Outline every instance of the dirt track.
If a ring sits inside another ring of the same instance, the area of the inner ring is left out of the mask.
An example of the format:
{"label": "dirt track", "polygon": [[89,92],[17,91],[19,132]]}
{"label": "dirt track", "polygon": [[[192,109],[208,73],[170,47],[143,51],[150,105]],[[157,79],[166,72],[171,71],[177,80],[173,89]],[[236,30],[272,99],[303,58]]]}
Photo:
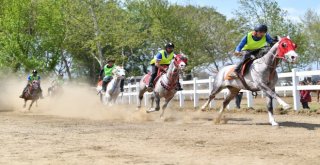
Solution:
{"label": "dirt track", "polygon": [[159,112],[148,114],[138,112],[131,106],[105,107],[100,104],[95,93],[82,87],[78,88],[66,89],[64,95],[58,99],[50,99],[40,100],[38,108],[34,107],[31,112],[22,112],[22,100],[18,99],[19,91],[8,88],[8,91],[18,91],[14,93],[8,93],[0,98],[0,164],[140,164],[253,164],[320,164],[320,115],[309,116],[305,115],[275,115],[276,119],[282,127],[277,128],[271,127],[267,122],[267,114],[263,113],[254,114],[250,113],[226,113],[228,120],[227,124],[215,125],[212,120],[218,114],[214,112],[202,112],[167,110],[165,121],[159,120]]}
{"label": "dirt track", "polygon": [[67,118],[44,115],[40,112],[26,113],[1,111],[0,116],[0,138],[1,142],[0,153],[0,164],[129,164],[301,164],[317,164],[320,160],[320,121],[318,116],[298,116],[290,115],[276,116],[282,127],[274,128],[266,124],[266,114],[227,114],[230,119],[226,125],[214,125],[211,120],[213,112],[199,114],[195,112],[177,112],[168,116],[167,121],[158,121],[158,114],[153,114],[146,121],[96,120],[73,118]]}

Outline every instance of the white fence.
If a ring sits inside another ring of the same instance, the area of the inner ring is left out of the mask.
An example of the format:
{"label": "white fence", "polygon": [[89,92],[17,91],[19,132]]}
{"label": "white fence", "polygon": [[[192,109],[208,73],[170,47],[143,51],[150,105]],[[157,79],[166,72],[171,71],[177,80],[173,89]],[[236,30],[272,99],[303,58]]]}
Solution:
{"label": "white fence", "polygon": [[[320,70],[311,71],[307,71],[297,72],[296,69],[292,69],[292,72],[283,73],[279,73],[278,76],[280,78],[292,77],[292,86],[276,86],[275,90],[277,93],[282,92],[286,95],[286,92],[292,92],[293,100],[294,105],[293,106],[294,110],[299,110],[300,106],[300,101],[299,90],[320,90],[320,85],[313,85],[299,86],[299,77],[303,77],[316,75],[320,75]],[[196,78],[190,81],[181,81],[182,86],[190,85],[194,86],[192,90],[185,89],[185,90],[177,92],[176,97],[178,98],[180,107],[183,108],[186,95],[188,95],[192,98],[193,102],[193,107],[196,108],[199,106],[199,94],[206,94],[208,97],[212,89],[213,84],[213,77],[209,77],[209,79],[202,79],[200,80]],[[122,101],[126,100],[130,104],[137,103],[139,87],[139,83],[135,84],[129,84],[125,86],[126,92],[123,94]],[[252,92],[245,90],[241,90],[246,93],[247,101],[247,107],[253,107],[253,101]],[[144,104],[147,105],[151,94],[146,92],[144,96]],[[225,96],[228,91],[229,90],[225,89],[220,92]],[[198,89],[202,85],[206,85],[209,87],[206,89]],[[214,104],[214,100],[210,106],[211,108]],[[264,93],[260,93],[261,96],[264,97]]]}

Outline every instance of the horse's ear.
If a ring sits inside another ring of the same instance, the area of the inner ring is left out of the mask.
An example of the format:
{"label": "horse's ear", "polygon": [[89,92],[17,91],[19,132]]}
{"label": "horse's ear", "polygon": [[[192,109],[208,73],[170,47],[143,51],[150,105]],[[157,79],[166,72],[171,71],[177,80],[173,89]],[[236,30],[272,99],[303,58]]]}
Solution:
{"label": "horse's ear", "polygon": [[277,36],[278,41],[282,40],[281,39],[281,37],[279,36]]}

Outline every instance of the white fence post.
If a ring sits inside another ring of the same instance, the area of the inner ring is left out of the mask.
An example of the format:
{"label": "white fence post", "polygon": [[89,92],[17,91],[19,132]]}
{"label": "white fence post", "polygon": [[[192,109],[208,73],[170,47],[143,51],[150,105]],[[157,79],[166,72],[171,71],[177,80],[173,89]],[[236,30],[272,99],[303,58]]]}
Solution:
{"label": "white fence post", "polygon": [[298,84],[299,80],[297,76],[296,75],[296,69],[292,69],[292,83],[293,87],[292,91],[294,106],[294,110],[298,111],[300,106],[298,105],[300,105],[299,102],[300,98],[299,100],[300,96],[299,91],[297,89]]}
{"label": "white fence post", "polygon": [[145,93],[144,94],[144,102],[145,106],[147,106],[149,98],[149,96],[147,92]]}
{"label": "white fence post", "polygon": [[197,83],[197,79],[196,76],[193,80],[193,94],[194,108],[197,108],[198,107],[198,103],[199,99],[198,101],[197,87],[198,89]]}
{"label": "white fence post", "polygon": [[247,96],[247,104],[248,108],[253,107],[253,99],[252,92],[247,90],[246,92]]}
{"label": "white fence post", "polygon": [[131,102],[131,94],[132,90],[131,87],[131,83],[128,83],[128,104],[131,104],[132,100]]}
{"label": "white fence post", "polygon": [[[183,91],[179,91],[179,105],[181,109],[184,105],[184,96],[182,92]],[[180,83],[180,84],[183,89],[183,81],[181,78]]]}
{"label": "white fence post", "polygon": [[[211,92],[213,88],[213,76],[209,76],[209,93],[208,93],[210,97]],[[212,108],[214,104],[214,100],[213,98],[209,105],[210,108]]]}

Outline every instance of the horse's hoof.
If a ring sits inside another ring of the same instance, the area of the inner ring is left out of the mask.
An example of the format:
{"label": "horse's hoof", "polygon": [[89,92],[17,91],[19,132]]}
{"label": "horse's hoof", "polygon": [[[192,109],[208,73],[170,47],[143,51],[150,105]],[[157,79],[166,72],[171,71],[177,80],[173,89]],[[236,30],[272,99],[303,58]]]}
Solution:
{"label": "horse's hoof", "polygon": [[277,122],[273,121],[269,123],[273,126],[279,126],[279,124]]}
{"label": "horse's hoof", "polygon": [[287,104],[288,105],[284,105],[283,108],[284,110],[288,110],[291,109],[291,106]]}
{"label": "horse's hoof", "polygon": [[150,109],[146,111],[148,113],[156,111],[155,108],[150,108]]}
{"label": "horse's hoof", "polygon": [[220,121],[220,119],[215,119],[214,122],[214,124],[220,124],[221,119]]}

